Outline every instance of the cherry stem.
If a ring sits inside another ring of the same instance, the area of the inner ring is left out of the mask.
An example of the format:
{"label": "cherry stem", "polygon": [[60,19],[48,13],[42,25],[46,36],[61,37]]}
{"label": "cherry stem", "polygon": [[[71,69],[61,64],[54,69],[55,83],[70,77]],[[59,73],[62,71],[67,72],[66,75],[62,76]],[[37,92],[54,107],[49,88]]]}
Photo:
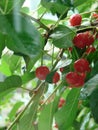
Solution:
{"label": "cherry stem", "polygon": [[54,46],[53,44],[52,53],[52,66],[53,68],[54,56]]}
{"label": "cherry stem", "polygon": [[54,64],[51,70],[51,71],[55,68],[57,64],[61,59],[65,50],[66,49],[62,49],[59,53],[57,57],[57,59]]}
{"label": "cherry stem", "polygon": [[92,26],[83,28],[77,30],[77,33],[83,32],[95,29],[97,27],[95,26]]}
{"label": "cherry stem", "polygon": [[27,88],[21,87],[20,88],[22,89],[30,92],[31,90]]}

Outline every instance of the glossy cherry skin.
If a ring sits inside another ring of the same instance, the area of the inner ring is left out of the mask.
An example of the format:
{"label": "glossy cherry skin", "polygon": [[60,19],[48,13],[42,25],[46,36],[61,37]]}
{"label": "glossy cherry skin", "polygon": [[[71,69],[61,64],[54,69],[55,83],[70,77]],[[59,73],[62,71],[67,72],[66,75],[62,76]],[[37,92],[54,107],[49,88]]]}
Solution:
{"label": "glossy cherry skin", "polygon": [[75,60],[74,67],[75,71],[81,73],[89,72],[90,71],[89,62],[85,59],[81,58],[82,59],[78,59],[76,62]]}
{"label": "glossy cherry skin", "polygon": [[80,87],[84,85],[84,80],[83,76],[82,76],[75,72],[70,72],[66,75],[65,79],[66,81],[70,86],[71,88],[78,87]]}
{"label": "glossy cherry skin", "polygon": [[56,71],[53,77],[53,83],[57,84],[56,83],[60,80],[60,74],[57,72]]}
{"label": "glossy cherry skin", "polygon": [[47,66],[41,66],[37,68],[35,72],[37,78],[41,80],[45,80],[47,75],[48,75],[50,71],[49,70]]}
{"label": "glossy cherry skin", "polygon": [[81,25],[82,20],[82,16],[79,14],[73,14],[70,18],[70,20],[69,21],[71,26],[77,26]]}

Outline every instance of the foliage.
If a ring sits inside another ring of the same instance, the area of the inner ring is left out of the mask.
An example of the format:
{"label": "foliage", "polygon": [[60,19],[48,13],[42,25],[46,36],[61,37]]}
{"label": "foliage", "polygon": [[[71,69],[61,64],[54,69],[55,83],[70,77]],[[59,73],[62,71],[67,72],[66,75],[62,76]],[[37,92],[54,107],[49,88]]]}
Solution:
{"label": "foliage", "polygon": [[[4,123],[0,123],[0,130],[44,130],[42,129],[49,130],[96,130],[98,127],[98,71],[98,10],[97,0],[54,0],[39,0],[39,4],[38,4],[36,9],[33,9],[25,3],[28,0],[2,0],[0,3],[0,122],[4,120]],[[36,69],[41,66],[45,66],[49,68],[49,72],[46,76],[44,71],[40,69],[39,78],[42,72],[45,80],[41,80],[36,77]],[[70,26],[70,17],[74,14],[80,14],[81,18],[78,26]],[[69,72],[73,72],[80,77],[80,79],[73,80],[74,78],[66,80],[66,77]],[[88,65],[88,69],[84,68],[87,67],[81,62],[78,66],[77,60],[82,59],[87,59]],[[53,83],[53,77],[56,72],[58,72],[58,78],[60,75],[60,79],[55,77],[56,82]],[[64,103],[59,108],[59,102],[62,97],[64,99]],[[5,118],[3,117],[4,111],[8,111]],[[83,86],[80,86],[81,78],[83,79]],[[77,62],[77,67],[81,67],[78,69],[76,69],[75,65]],[[86,70],[82,72],[76,70],[82,70]],[[93,47],[94,51],[89,49]],[[81,41],[83,45],[81,48]],[[91,51],[88,52],[87,49]]]}

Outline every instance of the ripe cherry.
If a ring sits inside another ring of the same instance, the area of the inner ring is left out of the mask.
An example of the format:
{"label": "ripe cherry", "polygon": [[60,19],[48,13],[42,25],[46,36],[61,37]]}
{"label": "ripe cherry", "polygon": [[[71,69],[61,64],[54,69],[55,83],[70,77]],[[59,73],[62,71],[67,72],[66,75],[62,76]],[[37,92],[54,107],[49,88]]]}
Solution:
{"label": "ripe cherry", "polygon": [[93,35],[88,32],[84,32],[86,33],[79,33],[74,37],[73,42],[75,46],[81,49],[86,48],[84,47],[89,46],[93,44],[94,40],[94,39]]}
{"label": "ripe cherry", "polygon": [[86,47],[85,40],[85,34],[83,33],[79,33],[74,37],[73,41],[74,45],[79,48],[82,49]]}
{"label": "ripe cherry", "polygon": [[65,103],[65,99],[64,98],[60,98],[58,106],[58,108],[61,108]]}
{"label": "ripe cherry", "polygon": [[58,72],[55,72],[55,73],[53,77],[53,83],[55,83],[55,84],[60,80],[60,76]]}
{"label": "ripe cherry", "polygon": [[67,82],[70,86],[71,88],[78,87],[79,87],[83,86],[84,82],[84,78],[82,76],[75,72],[69,72],[66,76],[65,78]]}
{"label": "ripe cherry", "polygon": [[71,53],[73,49],[74,48],[70,47],[68,49]]}
{"label": "ripe cherry", "polygon": [[49,70],[47,66],[41,66],[37,68],[35,72],[37,78],[41,80],[45,80],[47,75],[48,75],[50,71]]}
{"label": "ripe cherry", "polygon": [[90,48],[89,46],[86,50],[86,54],[88,54],[92,53],[96,51],[96,48],[92,46]]}
{"label": "ripe cherry", "polygon": [[58,124],[56,122],[54,125],[55,128],[58,128]]}
{"label": "ripe cherry", "polygon": [[86,46],[89,46],[93,44],[94,40],[94,39],[93,35],[89,32],[86,32],[84,33],[85,37],[84,38]]}
{"label": "ripe cherry", "polygon": [[73,14],[70,18],[70,20],[69,21],[71,26],[77,26],[81,25],[82,17],[80,14]]}
{"label": "ripe cherry", "polygon": [[98,18],[98,14],[97,13],[93,13],[92,17],[97,19]]}
{"label": "ripe cherry", "polygon": [[64,70],[63,66],[61,69],[60,67],[60,72],[63,72]]}
{"label": "ripe cherry", "polygon": [[79,60],[75,61],[74,66],[75,71],[80,72],[78,73],[83,73],[91,71],[90,70],[89,63],[86,59],[80,58],[82,59],[77,59]]}

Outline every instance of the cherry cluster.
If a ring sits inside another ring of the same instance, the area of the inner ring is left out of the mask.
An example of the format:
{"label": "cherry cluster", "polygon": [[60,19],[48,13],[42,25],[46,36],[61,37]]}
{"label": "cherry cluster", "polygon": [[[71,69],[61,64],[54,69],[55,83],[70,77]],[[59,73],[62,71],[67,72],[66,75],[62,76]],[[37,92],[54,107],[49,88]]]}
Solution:
{"label": "cherry cluster", "polygon": [[89,63],[86,59],[83,58],[79,59],[78,60],[74,62],[74,70],[76,71],[67,73],[65,78],[67,82],[70,86],[71,88],[76,87],[80,87],[84,85],[84,82],[86,77],[86,73],[90,71],[91,69]]}
{"label": "cherry cluster", "polygon": [[[87,59],[85,58],[81,58],[77,60],[76,60],[74,64],[74,70],[75,70],[74,72],[70,72],[66,74],[66,78],[65,76],[67,82],[70,86],[71,88],[74,87],[80,87],[84,85],[84,82],[86,77],[86,73],[89,72],[90,72],[91,68],[90,69],[90,65]],[[96,49],[93,45],[95,38],[93,34],[89,31],[84,32],[78,33],[77,33],[75,37],[73,39],[73,43],[76,48],[81,49],[85,49],[85,54],[89,54],[95,51]],[[80,26],[82,22],[82,16],[79,14],[75,14],[71,16],[69,21],[71,26]],[[93,16],[98,18],[98,14],[93,14],[95,15]]]}
{"label": "cherry cluster", "polygon": [[[72,71],[66,74],[65,79],[68,84],[71,88],[75,87],[79,87],[83,86],[86,78],[86,74],[89,72],[90,72],[91,69],[89,61],[88,62],[87,58],[80,57],[80,58],[73,63],[73,65],[74,71]],[[93,45],[95,39],[95,35],[92,32],[88,31],[84,31],[86,32],[81,32],[76,34],[72,40],[73,41],[73,45],[77,48],[81,50],[83,49],[85,50],[85,54],[89,54],[95,51],[96,51],[96,49]],[[50,74],[50,71],[48,67],[46,66],[41,66],[37,68],[35,73],[37,78],[40,80],[46,80],[47,75]],[[75,14],[71,16],[69,20],[70,26],[79,27],[81,25],[82,21],[82,16],[79,14]],[[52,83],[56,83],[55,84],[60,80],[60,74],[57,72],[55,72],[52,78]],[[98,18],[98,14],[93,14],[94,19],[95,18]],[[60,68],[60,71],[63,72],[64,70],[64,68]],[[69,51],[72,51],[72,48],[69,48]]]}

